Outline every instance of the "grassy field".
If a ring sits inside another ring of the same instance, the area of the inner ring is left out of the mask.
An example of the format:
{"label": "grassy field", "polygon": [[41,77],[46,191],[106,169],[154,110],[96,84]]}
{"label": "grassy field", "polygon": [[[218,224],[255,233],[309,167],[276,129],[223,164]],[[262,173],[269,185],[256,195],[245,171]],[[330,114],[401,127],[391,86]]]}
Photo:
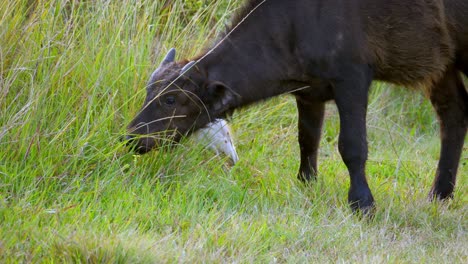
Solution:
{"label": "grassy field", "polygon": [[144,86],[155,65],[170,47],[178,47],[180,58],[194,56],[221,31],[241,1],[116,1],[14,0],[0,2],[0,263],[154,263],[177,262],[196,263],[225,262],[400,263],[468,263],[468,151],[464,150],[454,200],[444,203],[430,203],[425,200],[434,176],[439,153],[438,125],[430,104],[421,94],[380,83],[374,83],[368,117],[370,156],[367,169],[370,185],[377,202],[377,211],[374,220],[364,220],[352,215],[346,201],[349,178],[337,150],[338,120],[335,105],[329,104],[319,160],[320,174],[316,183],[306,187],[296,180],[299,158],[294,98],[281,97],[235,113],[232,123],[241,161],[231,168],[224,157],[216,157],[203,146],[189,139],[172,151],[155,151],[143,156],[130,154],[119,140],[127,125],[141,105],[145,95]]}

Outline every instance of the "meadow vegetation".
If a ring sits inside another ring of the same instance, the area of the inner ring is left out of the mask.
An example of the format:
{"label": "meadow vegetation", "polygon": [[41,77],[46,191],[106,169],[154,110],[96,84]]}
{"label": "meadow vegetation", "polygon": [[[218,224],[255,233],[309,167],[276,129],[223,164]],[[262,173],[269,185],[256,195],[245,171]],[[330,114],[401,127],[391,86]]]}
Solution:
{"label": "meadow vegetation", "polygon": [[5,263],[83,263],[239,262],[386,263],[468,263],[468,150],[463,152],[454,201],[431,203],[426,199],[432,182],[439,154],[438,124],[430,104],[421,93],[376,82],[373,86],[368,114],[370,156],[367,168],[370,185],[377,202],[375,218],[367,221],[353,215],[347,204],[348,174],[337,149],[339,123],[334,103],[328,105],[319,161],[320,172],[317,182],[304,187],[296,178],[299,162],[297,138],[297,116],[293,97],[283,96],[234,113],[232,124],[241,161],[233,167],[229,166],[225,157],[219,157],[190,139],[184,140],[176,149],[155,151],[143,156],[132,155],[118,138],[125,133],[125,127],[142,105],[145,94],[145,84],[156,64],[170,47],[177,47],[180,58],[193,56],[215,40],[242,1],[187,1],[179,0],[151,1],[12,0],[0,2],[0,262]]}

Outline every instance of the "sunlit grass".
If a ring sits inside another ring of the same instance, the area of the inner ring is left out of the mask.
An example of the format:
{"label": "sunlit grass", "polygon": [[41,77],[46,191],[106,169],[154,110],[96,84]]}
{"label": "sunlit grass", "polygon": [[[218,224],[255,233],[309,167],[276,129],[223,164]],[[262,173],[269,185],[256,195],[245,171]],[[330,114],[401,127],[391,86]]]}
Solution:
{"label": "sunlit grass", "polygon": [[465,263],[468,258],[467,185],[467,151],[463,156],[454,200],[446,203],[428,203],[426,199],[435,171],[439,151],[438,126],[430,105],[420,94],[378,83],[373,88],[368,118],[370,155],[367,170],[378,208],[373,221],[366,221],[352,215],[346,201],[349,176],[336,148],[339,125],[335,106],[329,103],[320,154],[320,173],[316,183],[306,187],[296,179],[299,157],[296,135],[297,118],[293,97],[281,97],[235,113],[232,124],[241,161],[231,168],[225,161],[189,139],[173,150],[155,151],[143,156],[134,156],[119,140],[126,126],[143,102],[145,82],[167,50],[177,46],[180,58],[194,56],[213,41],[240,1],[197,1],[190,9],[187,1],[86,1],[2,1],[0,10],[0,262],[85,262],[96,263],[205,262],[406,262]]}

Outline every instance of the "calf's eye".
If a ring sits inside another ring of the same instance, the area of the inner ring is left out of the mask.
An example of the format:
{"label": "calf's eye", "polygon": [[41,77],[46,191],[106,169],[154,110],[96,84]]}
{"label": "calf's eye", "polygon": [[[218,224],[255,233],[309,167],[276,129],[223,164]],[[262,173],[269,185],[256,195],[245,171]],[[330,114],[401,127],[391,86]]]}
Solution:
{"label": "calf's eye", "polygon": [[176,101],[174,96],[167,96],[165,99],[165,104],[168,105],[174,105]]}

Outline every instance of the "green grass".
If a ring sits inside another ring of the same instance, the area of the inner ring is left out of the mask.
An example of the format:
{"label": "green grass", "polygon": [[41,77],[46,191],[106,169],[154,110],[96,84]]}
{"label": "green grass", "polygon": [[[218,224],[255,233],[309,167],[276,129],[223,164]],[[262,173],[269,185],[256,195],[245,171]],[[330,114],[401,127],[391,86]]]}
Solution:
{"label": "green grass", "polygon": [[281,97],[235,113],[232,124],[241,161],[231,169],[222,157],[214,157],[212,153],[189,139],[172,151],[155,151],[143,156],[132,156],[118,139],[143,102],[145,83],[156,64],[170,47],[178,47],[179,58],[194,56],[222,30],[239,1],[169,1],[167,6],[161,1],[2,1],[0,10],[0,262],[13,263],[43,262],[48,263],[77,262],[97,263],[226,262],[263,262],[466,263],[468,259],[468,179],[467,150],[463,154],[454,201],[430,204],[426,199],[435,171],[439,151],[438,126],[430,104],[420,94],[378,83],[374,84],[368,116],[370,154],[367,173],[378,206],[374,220],[364,220],[352,215],[346,202],[348,175],[337,150],[338,120],[335,105],[329,104],[320,155],[320,175],[316,183],[306,187],[296,180],[299,158],[296,136],[297,117],[293,98]]}

